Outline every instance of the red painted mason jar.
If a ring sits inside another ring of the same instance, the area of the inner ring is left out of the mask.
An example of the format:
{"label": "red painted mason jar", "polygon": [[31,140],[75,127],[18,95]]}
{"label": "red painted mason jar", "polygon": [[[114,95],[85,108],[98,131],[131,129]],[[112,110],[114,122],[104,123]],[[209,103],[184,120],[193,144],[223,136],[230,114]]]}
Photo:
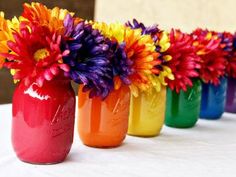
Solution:
{"label": "red painted mason jar", "polygon": [[38,87],[35,82],[29,86],[25,86],[24,82],[20,82],[14,93],[13,100],[13,107],[12,114],[13,112],[12,131],[12,141],[13,147],[19,159],[25,162],[36,164],[53,164],[62,162],[67,156],[70,150],[73,141],[75,110],[75,94],[71,86],[70,80],[62,77],[49,81],[45,81],[43,87]]}

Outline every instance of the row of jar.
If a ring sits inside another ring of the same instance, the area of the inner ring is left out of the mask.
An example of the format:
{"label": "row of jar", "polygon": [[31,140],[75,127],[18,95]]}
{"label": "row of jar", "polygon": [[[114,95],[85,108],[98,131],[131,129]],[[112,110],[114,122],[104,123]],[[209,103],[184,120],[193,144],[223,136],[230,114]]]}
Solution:
{"label": "row of jar", "polygon": [[[163,87],[160,93],[153,91],[146,93],[140,93],[138,97],[131,96],[128,87],[122,87],[112,93],[104,100],[97,98],[89,98],[88,93],[84,93],[79,87],[78,102],[78,131],[82,142],[87,146],[103,148],[119,146],[125,138],[127,133],[134,136],[147,137],[157,136],[163,127],[164,121],[167,126],[179,128],[186,128],[193,127],[196,123],[200,114],[200,118],[211,119],[219,119],[225,110],[234,113],[236,112],[236,79],[228,78],[221,78],[221,83],[218,87],[210,84],[205,84],[198,80],[194,80],[194,86],[190,88],[185,92],[181,91],[178,95],[175,91]],[[20,159],[25,162],[40,164],[49,164],[63,162],[70,150],[73,140],[74,132],[75,110],[75,94],[68,79],[60,78],[47,83],[41,88],[34,83],[27,88],[22,82],[17,87],[14,94],[13,101],[12,141],[15,152]]]}

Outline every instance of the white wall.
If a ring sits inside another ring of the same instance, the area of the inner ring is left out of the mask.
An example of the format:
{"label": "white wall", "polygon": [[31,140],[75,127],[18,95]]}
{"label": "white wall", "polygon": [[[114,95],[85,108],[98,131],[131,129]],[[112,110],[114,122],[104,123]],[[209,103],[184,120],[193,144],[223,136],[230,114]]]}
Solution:
{"label": "white wall", "polygon": [[96,20],[108,22],[114,22],[119,21],[124,22],[135,17],[135,18],[148,24],[157,23],[164,29],[169,29],[172,27],[176,28],[180,28],[188,32],[197,27],[205,27],[216,30],[220,31],[225,30],[233,32],[236,31],[236,0],[96,0],[95,17]]}

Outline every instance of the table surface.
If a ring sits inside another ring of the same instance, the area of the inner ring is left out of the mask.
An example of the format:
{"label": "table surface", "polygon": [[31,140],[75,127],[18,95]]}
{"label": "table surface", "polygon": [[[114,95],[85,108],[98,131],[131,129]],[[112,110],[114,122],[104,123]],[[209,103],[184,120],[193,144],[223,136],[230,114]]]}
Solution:
{"label": "table surface", "polygon": [[200,120],[194,128],[188,129],[177,129],[164,127],[160,136],[152,138],[141,138],[128,136],[121,147],[109,149],[103,149],[91,148],[83,145],[79,139],[76,132],[73,146],[69,155],[64,163],[53,165],[33,165],[22,162],[18,160],[13,151],[11,144],[10,134],[11,130],[11,104],[6,105],[0,105],[0,177],[49,177],[53,176],[60,177],[94,177],[106,176],[115,177],[137,176],[144,177],[226,177],[236,177],[236,115],[227,113],[224,114],[222,119],[215,121]]}

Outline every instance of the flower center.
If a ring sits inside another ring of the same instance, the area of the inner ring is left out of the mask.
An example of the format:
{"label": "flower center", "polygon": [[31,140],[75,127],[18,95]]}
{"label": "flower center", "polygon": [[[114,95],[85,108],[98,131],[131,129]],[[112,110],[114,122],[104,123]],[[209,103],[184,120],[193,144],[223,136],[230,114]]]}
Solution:
{"label": "flower center", "polygon": [[42,60],[49,56],[50,53],[49,52],[46,48],[44,48],[37,50],[34,54],[34,59],[37,61]]}

